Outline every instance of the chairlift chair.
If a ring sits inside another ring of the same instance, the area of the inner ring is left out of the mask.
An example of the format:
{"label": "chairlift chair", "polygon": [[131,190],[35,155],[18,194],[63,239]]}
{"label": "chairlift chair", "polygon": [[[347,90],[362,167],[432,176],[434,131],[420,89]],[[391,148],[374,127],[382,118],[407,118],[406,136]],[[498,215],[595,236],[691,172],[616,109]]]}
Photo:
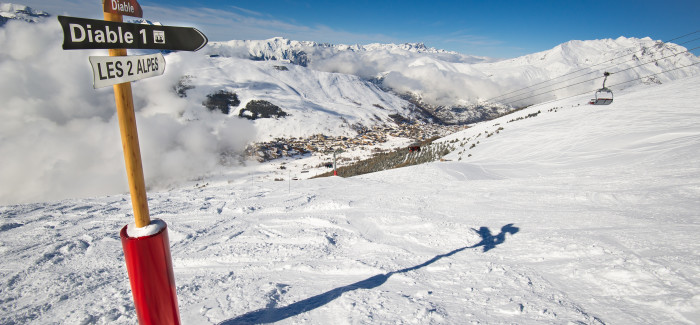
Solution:
{"label": "chairlift chair", "polygon": [[609,88],[605,87],[605,83],[607,78],[610,74],[609,72],[604,72],[605,78],[603,82],[603,87],[597,90],[595,94],[595,98],[590,100],[589,104],[596,105],[610,105],[613,101],[613,92]]}

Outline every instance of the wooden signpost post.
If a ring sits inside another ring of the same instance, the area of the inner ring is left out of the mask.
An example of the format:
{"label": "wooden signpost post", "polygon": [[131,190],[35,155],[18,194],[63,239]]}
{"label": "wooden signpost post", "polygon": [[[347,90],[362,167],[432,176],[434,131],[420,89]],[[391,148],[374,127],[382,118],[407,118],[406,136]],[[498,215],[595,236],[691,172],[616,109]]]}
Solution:
{"label": "wooden signpost post", "polygon": [[[141,228],[150,225],[150,217],[147,202],[146,190],[136,124],[132,91],[130,82],[113,85],[114,91],[124,156],[136,227]],[[104,13],[104,17],[106,21],[111,21],[122,22],[122,16],[110,13]],[[127,49],[109,49],[109,56],[127,56]]]}
{"label": "wooden signpost post", "polygon": [[205,46],[208,40],[199,30],[187,27],[158,26],[124,23],[122,15],[142,17],[142,9],[136,0],[103,0],[104,21],[62,16],[57,17],[64,31],[63,48],[67,50],[82,49],[108,49],[109,57],[90,57],[94,78],[93,87],[98,88],[113,85],[121,138],[134,216],[134,227],[124,226],[120,234],[139,324],[180,324],[180,320],[166,223],[162,221],[150,219],[134,109],[131,81],[162,75],[165,68],[165,59],[161,53],[142,56],[127,56],[127,48],[136,49],[177,50],[196,51]]}

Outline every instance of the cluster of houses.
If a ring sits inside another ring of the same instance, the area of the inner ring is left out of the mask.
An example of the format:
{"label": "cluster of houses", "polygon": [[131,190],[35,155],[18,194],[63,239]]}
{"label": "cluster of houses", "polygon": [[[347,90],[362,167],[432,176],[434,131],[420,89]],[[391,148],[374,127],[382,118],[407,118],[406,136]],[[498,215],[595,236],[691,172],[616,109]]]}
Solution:
{"label": "cluster of houses", "polygon": [[304,138],[277,138],[272,141],[253,143],[246,148],[246,156],[251,157],[261,162],[287,157],[317,153],[328,154],[338,150],[349,151],[357,149],[364,150],[369,150],[378,145],[387,142],[389,137],[411,139],[418,143],[431,138],[445,136],[467,128],[463,125],[451,125],[451,126],[432,124],[412,125],[402,124],[400,125],[366,127],[355,129],[358,133],[355,137],[339,136],[330,136],[319,134]]}

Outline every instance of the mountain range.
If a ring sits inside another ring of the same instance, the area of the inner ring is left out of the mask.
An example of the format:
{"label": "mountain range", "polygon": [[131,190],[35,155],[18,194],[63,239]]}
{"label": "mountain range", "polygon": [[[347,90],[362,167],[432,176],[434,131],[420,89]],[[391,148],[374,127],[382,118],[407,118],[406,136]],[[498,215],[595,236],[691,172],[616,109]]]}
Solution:
{"label": "mountain range", "polygon": [[[525,106],[587,90],[592,91],[600,87],[604,70],[616,74],[609,82],[619,83],[649,75],[638,82],[663,82],[686,77],[700,72],[700,68],[695,67],[669,72],[664,71],[699,62],[698,58],[681,46],[645,38],[620,38],[614,39],[571,41],[557,46],[553,49],[516,58],[503,60],[472,56],[426,47],[422,44],[333,45],[294,41],[281,38],[255,41],[243,41],[213,42],[206,50],[208,54],[223,57],[287,62],[320,71],[354,75],[377,84],[380,88],[401,96],[407,96],[434,108],[465,108],[473,111],[478,104],[506,104],[512,106]],[[496,96],[539,83],[550,83],[534,93],[545,92],[545,96],[537,96],[525,99],[501,97]],[[441,121],[448,123],[472,121],[455,114],[452,119],[447,118]],[[561,91],[549,93],[552,89],[565,87],[583,80],[595,79]]]}
{"label": "mountain range", "polygon": [[[295,105],[288,101],[292,98],[276,100],[291,110],[332,111],[339,114],[347,102],[363,108],[362,112],[381,117],[375,120],[387,121],[387,115],[378,105],[410,120],[442,124],[466,124],[492,118],[517,108],[555,99],[588,92],[592,93],[603,84],[603,72],[612,72],[608,85],[616,85],[613,90],[622,90],[638,83],[662,83],[700,73],[700,67],[690,65],[700,62],[698,58],[681,46],[647,38],[624,38],[581,41],[573,40],[546,51],[510,59],[502,59],[474,56],[427,47],[423,43],[348,45],[337,45],[307,41],[297,41],[277,37],[265,40],[234,40],[223,42],[211,42],[201,53],[209,57],[208,71],[213,67],[237,78],[190,78],[201,72],[189,71],[187,79],[191,86],[221,85],[233,92],[250,94],[242,102],[270,96],[272,88],[294,97]],[[18,19],[35,22],[50,15],[22,5],[2,4],[0,10],[4,19]],[[353,93],[320,100],[309,99],[307,86],[315,87],[327,93]],[[395,104],[368,103],[363,93],[374,94],[378,91],[386,92]],[[291,77],[281,81],[269,77],[279,65],[293,65],[298,68],[283,70]],[[257,67],[243,70],[265,72],[254,76],[243,76],[237,69],[243,64]],[[347,82],[324,84],[324,79],[346,80]],[[236,59],[258,62],[275,62],[271,64],[245,62]],[[375,124],[361,117],[357,122]],[[193,100],[200,102],[204,99],[201,95]],[[238,114],[242,108],[237,108],[231,114]],[[342,96],[348,99],[343,103]]]}
{"label": "mountain range", "polygon": [[[468,124],[492,118],[518,108],[550,100],[586,93],[592,94],[603,85],[603,72],[612,72],[607,85],[614,85],[613,89],[618,92],[639,83],[661,83],[686,77],[700,73],[700,67],[694,65],[700,60],[681,46],[645,38],[620,38],[612,39],[567,42],[549,50],[521,57],[503,60],[465,55],[426,47],[422,44],[331,45],[274,38],[266,40],[234,40],[226,42],[212,42],[203,52],[219,61],[240,62],[235,60],[261,61],[298,67],[291,73],[331,73],[338,78],[357,77],[353,83],[360,87],[369,87],[371,93],[375,91],[368,83],[393,96],[399,97],[404,102],[397,107],[390,107],[411,119],[438,124]],[[278,87],[298,88],[293,81],[306,79],[297,75]],[[232,83],[231,87],[249,92],[249,87]],[[361,95],[351,101],[361,102]],[[516,90],[535,85],[522,91]],[[258,64],[263,70],[266,64]]]}

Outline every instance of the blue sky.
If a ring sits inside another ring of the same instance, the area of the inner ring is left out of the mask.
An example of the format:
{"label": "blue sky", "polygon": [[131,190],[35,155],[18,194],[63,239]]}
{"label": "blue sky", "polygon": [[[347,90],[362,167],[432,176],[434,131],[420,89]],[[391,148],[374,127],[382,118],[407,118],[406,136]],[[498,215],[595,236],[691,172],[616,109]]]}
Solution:
{"label": "blue sky", "polygon": [[[644,1],[525,1],[466,1],[378,1],[256,0],[230,1],[208,0],[140,0],[145,19],[158,21],[166,25],[194,26],[200,29],[213,41],[236,39],[264,39],[280,36],[291,39],[344,44],[423,42],[428,46],[473,55],[503,58],[510,58],[546,50],[566,41],[624,37],[648,37],[666,41],[682,35],[700,30],[700,0]],[[53,13],[92,18],[101,17],[100,0],[11,0]],[[683,44],[689,49],[700,45],[700,40]],[[698,33],[675,42],[680,43],[700,37]]]}

